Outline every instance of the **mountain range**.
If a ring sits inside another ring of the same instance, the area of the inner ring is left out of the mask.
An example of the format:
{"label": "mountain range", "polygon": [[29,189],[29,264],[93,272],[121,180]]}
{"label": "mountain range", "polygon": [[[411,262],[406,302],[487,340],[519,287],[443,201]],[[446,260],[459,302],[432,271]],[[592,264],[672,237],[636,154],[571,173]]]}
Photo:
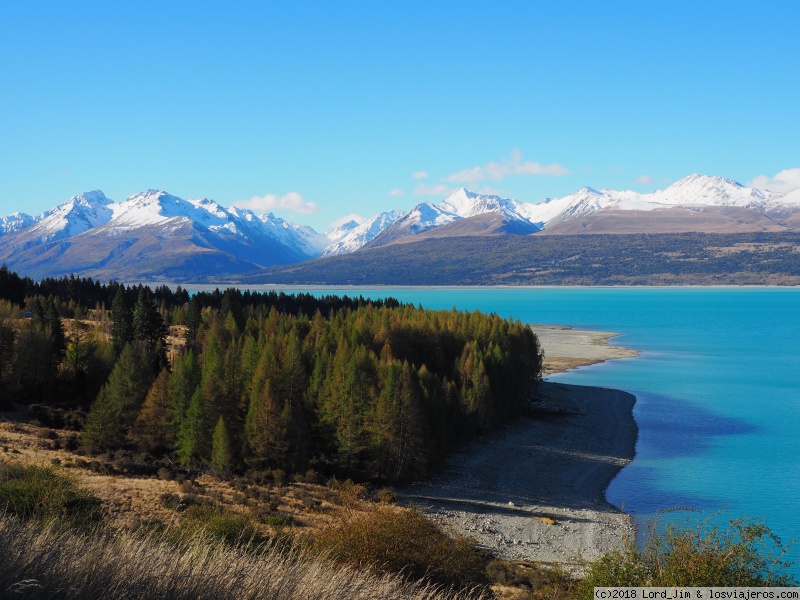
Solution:
{"label": "mountain range", "polygon": [[34,217],[20,212],[0,218],[0,260],[16,271],[35,278],[73,273],[102,279],[183,281],[234,278],[274,265],[285,265],[387,246],[437,239],[495,236],[670,233],[697,232],[712,233],[775,232],[800,230],[800,190],[784,193],[744,186],[728,178],[692,175],[654,193],[585,188],[563,198],[549,198],[535,204],[460,189],[438,204],[423,202],[407,212],[399,210],[386,211],[362,223],[351,221],[323,235],[306,226],[292,224],[271,214],[258,215],[246,209],[224,207],[206,198],[185,200],[157,190],[148,190],[116,203],[97,190],[74,196],[63,204]]}

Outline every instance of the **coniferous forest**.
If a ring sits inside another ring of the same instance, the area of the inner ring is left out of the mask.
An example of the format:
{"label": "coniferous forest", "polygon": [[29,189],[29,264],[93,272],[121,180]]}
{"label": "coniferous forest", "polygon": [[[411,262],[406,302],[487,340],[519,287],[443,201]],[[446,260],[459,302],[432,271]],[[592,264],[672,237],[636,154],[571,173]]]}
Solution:
{"label": "coniferous forest", "polygon": [[87,452],[111,452],[123,449],[155,457],[166,457],[187,469],[210,469],[219,474],[275,469],[298,474],[310,469],[327,474],[386,481],[408,480],[429,474],[454,447],[524,412],[541,370],[542,353],[535,335],[524,324],[477,312],[435,311],[387,300],[244,292],[234,289],[189,295],[185,290],[108,284],[73,277],[36,282],[20,277],[4,268],[0,269],[0,381],[5,402],[25,402],[33,413],[80,431],[76,440]]}

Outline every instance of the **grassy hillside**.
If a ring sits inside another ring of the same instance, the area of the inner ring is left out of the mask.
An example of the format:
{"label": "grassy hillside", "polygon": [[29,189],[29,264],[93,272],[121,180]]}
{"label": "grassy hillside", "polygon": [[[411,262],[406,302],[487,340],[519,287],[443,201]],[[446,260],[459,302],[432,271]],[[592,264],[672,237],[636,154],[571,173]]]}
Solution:
{"label": "grassy hillside", "polygon": [[364,250],[348,255],[325,258],[289,266],[275,267],[241,279],[243,283],[362,285],[745,285],[749,284],[800,285],[800,232],[773,233],[701,234],[546,235],[430,239]]}

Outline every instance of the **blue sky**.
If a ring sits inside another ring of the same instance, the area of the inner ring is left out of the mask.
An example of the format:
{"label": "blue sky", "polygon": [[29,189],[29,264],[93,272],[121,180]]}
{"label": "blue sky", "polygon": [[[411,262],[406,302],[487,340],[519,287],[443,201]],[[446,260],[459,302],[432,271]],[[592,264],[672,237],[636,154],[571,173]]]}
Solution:
{"label": "blue sky", "polygon": [[99,188],[115,201],[152,187],[186,198],[207,196],[227,206],[239,202],[324,231],[347,214],[369,217],[389,208],[409,209],[423,200],[438,201],[451,189],[462,186],[533,202],[574,192],[582,186],[650,191],[695,172],[777,187],[800,187],[800,42],[800,1],[670,2],[237,2],[48,2],[7,4],[0,11],[0,216],[19,210],[35,215],[81,192]]}

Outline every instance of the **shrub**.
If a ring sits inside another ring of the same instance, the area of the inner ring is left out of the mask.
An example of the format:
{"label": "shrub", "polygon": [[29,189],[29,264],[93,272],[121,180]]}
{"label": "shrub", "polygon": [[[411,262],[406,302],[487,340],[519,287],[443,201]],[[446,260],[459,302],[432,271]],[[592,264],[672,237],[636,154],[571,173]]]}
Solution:
{"label": "shrub", "polygon": [[395,490],[390,487],[383,487],[376,493],[375,497],[380,503],[385,504],[398,504],[398,498]]}
{"label": "shrub", "polygon": [[574,598],[579,585],[578,580],[574,579],[570,574],[557,566],[545,567],[535,563],[513,562],[506,560],[492,559],[485,569],[489,580],[493,584],[521,588],[521,591],[513,597],[518,600],[546,600],[569,599]]}
{"label": "shrub", "polygon": [[205,505],[192,505],[184,511],[184,518],[180,526],[180,533],[190,538],[203,534],[232,546],[256,548],[266,542],[267,538],[259,532],[248,515],[219,510],[214,507]]}
{"label": "shrub", "polygon": [[50,468],[9,464],[1,464],[0,469],[0,509],[25,520],[34,520],[42,522],[50,522],[61,520],[75,526],[86,526],[94,524],[102,520],[104,513],[98,499],[75,487],[71,479],[59,474]]}
{"label": "shrub", "polygon": [[483,576],[485,559],[478,551],[473,541],[463,537],[450,537],[436,525],[428,520],[418,511],[377,505],[364,512],[350,511],[342,522],[322,532],[315,541],[314,548],[340,562],[359,569],[370,568],[383,573],[397,573],[413,579],[425,579],[448,586],[466,587],[485,582]]}
{"label": "shrub", "polygon": [[796,585],[796,580],[787,570],[791,564],[786,558],[788,550],[763,522],[750,519],[731,519],[726,526],[721,526],[709,518],[694,526],[667,524],[662,533],[658,533],[658,519],[651,523],[648,530],[648,537],[642,551],[632,545],[623,552],[615,551],[602,557],[590,566],[586,584],[588,598],[593,586],[655,586],[659,587],[680,586],[744,586],[759,587]]}

